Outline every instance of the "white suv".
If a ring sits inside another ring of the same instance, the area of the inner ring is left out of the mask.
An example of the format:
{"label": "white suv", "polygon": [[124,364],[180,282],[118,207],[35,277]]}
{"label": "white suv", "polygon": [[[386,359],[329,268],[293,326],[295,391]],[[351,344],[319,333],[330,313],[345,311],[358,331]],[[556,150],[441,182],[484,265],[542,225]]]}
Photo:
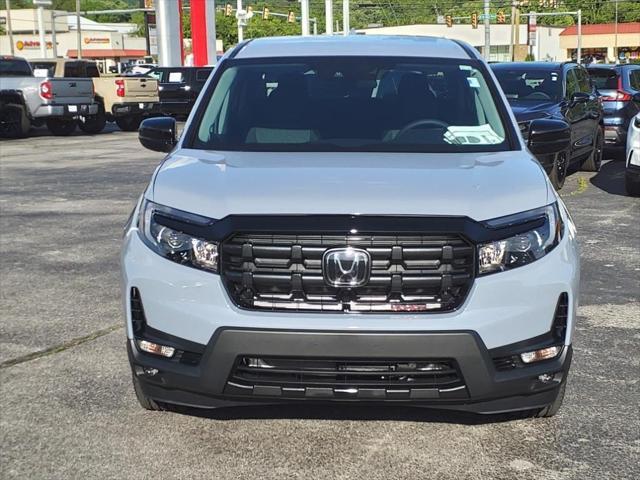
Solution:
{"label": "white suv", "polygon": [[568,148],[569,132],[565,122],[546,119],[532,121],[528,145],[522,139],[502,93],[487,65],[470,46],[444,38],[343,37],[261,39],[243,43],[223,58],[202,93],[179,140],[172,118],[146,119],[138,133],[143,146],[170,153],[159,166],[127,225],[122,253],[122,278],[129,353],[136,395],[144,407],[155,410],[168,403],[202,407],[275,402],[387,402],[489,413],[532,409],[539,415],[552,416],[561,405],[572,355],[571,342],[578,296],[579,257],[574,224],[532,153],[554,153]]}

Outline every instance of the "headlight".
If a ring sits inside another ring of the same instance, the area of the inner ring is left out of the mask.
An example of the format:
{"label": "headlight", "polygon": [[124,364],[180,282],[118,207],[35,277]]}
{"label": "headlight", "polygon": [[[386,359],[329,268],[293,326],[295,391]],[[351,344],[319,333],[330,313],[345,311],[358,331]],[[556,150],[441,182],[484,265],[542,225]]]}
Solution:
{"label": "headlight", "polygon": [[542,257],[552,250],[561,240],[564,226],[556,203],[545,207],[484,222],[488,228],[501,228],[531,225],[530,229],[504,239],[478,245],[478,273],[482,275],[507,270],[528,264]]}
{"label": "headlight", "polygon": [[142,239],[147,246],[163,257],[180,264],[214,272],[218,271],[218,243],[195,237],[164,225],[162,219],[169,219],[171,224],[178,222],[190,224],[200,227],[210,225],[213,221],[205,217],[177,210],[148,201],[144,200],[140,211],[138,223],[139,233]]}

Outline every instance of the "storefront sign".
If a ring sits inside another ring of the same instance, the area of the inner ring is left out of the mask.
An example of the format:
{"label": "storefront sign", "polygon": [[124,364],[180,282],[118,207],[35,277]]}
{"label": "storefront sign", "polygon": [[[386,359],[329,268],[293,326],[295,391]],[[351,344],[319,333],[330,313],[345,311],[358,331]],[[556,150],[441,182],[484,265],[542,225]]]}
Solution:
{"label": "storefront sign", "polygon": [[[17,40],[16,43],[16,47],[18,51],[27,50],[35,50],[40,48],[40,40]],[[46,45],[46,49],[52,49],[52,42],[47,40]]]}
{"label": "storefront sign", "polygon": [[87,44],[109,44],[110,42],[110,38],[106,37],[84,37],[84,43]]}

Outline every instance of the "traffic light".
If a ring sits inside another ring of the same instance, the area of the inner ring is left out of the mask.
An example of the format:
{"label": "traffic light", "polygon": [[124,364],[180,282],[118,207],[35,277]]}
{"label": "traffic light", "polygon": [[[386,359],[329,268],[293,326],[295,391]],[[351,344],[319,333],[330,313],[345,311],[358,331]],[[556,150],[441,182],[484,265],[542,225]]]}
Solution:
{"label": "traffic light", "polygon": [[232,14],[233,9],[232,4],[228,3],[227,3],[225,7],[225,16],[231,16]]}
{"label": "traffic light", "polygon": [[267,20],[269,19],[270,13],[269,7],[265,6],[264,6],[262,14],[262,18],[265,20]]}
{"label": "traffic light", "polygon": [[501,10],[497,12],[497,23],[502,24],[506,23],[506,17],[504,11]]}
{"label": "traffic light", "polygon": [[474,12],[474,13],[471,14],[471,20],[472,28],[477,29],[478,27],[478,14]]}
{"label": "traffic light", "polygon": [[295,23],[296,18],[295,13],[296,12],[291,11],[290,10],[288,14],[287,21],[290,23]]}
{"label": "traffic light", "polygon": [[446,21],[446,25],[449,29],[450,28],[453,26],[453,19],[452,15],[446,15],[445,19]]}

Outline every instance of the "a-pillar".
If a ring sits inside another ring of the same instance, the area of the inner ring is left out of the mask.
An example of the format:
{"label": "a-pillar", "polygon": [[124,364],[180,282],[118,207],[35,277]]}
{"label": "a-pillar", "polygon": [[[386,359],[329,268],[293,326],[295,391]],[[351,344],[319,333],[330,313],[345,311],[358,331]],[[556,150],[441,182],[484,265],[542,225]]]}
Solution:
{"label": "a-pillar", "polygon": [[194,58],[194,66],[215,65],[217,60],[216,30],[215,11],[215,0],[190,0],[191,12],[192,47]]}

